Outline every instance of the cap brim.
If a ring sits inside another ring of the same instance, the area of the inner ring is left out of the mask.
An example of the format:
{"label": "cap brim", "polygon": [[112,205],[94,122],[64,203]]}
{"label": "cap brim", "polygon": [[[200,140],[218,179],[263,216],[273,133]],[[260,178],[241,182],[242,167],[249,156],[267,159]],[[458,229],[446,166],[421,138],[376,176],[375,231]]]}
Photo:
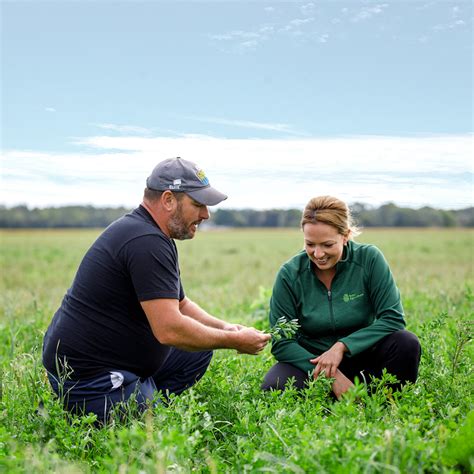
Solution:
{"label": "cap brim", "polygon": [[196,201],[201,204],[208,206],[213,206],[218,204],[226,199],[227,199],[227,195],[224,194],[213,188],[209,186],[210,187],[202,188],[197,190],[189,191],[184,192],[191,197]]}

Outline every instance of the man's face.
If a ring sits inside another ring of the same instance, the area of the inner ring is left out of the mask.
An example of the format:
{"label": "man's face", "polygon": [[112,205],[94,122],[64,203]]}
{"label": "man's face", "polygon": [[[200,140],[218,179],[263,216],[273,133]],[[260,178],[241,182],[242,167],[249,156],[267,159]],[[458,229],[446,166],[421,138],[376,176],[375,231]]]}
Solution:
{"label": "man's face", "polygon": [[204,220],[208,219],[210,215],[207,206],[200,204],[184,193],[183,198],[177,201],[177,206],[168,223],[168,228],[170,237],[179,240],[190,239],[194,237],[198,225]]}

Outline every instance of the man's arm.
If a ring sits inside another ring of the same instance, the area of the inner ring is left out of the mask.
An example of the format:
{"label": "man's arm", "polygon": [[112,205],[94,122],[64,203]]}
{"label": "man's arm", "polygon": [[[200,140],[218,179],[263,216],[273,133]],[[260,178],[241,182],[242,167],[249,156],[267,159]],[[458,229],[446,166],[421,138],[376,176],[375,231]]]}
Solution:
{"label": "man's arm", "polygon": [[[260,332],[253,328],[244,328],[238,331],[230,331],[208,326],[191,317],[184,314],[180,311],[179,301],[175,299],[155,299],[141,302],[142,307],[148,319],[154,335],[160,343],[189,351],[198,351],[224,348],[229,349],[234,349],[241,353],[256,354],[262,350],[270,339],[270,335]],[[212,320],[220,321],[208,315]]]}
{"label": "man's arm", "polygon": [[223,330],[232,331],[243,329],[244,327],[240,325],[228,323],[213,316],[209,314],[196,303],[184,296],[184,299],[179,302],[179,309],[182,314],[191,318],[205,325],[206,326]]}

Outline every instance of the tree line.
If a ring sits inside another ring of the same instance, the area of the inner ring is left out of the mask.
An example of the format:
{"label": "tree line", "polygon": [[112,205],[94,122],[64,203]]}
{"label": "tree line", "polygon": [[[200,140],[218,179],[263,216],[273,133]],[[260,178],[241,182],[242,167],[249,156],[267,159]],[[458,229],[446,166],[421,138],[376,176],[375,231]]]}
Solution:
{"label": "tree line", "polygon": [[[70,228],[105,227],[118,218],[131,210],[124,207],[111,207],[99,208],[92,206],[71,206],[40,208],[31,208],[22,205],[13,207],[0,206],[0,228]],[[357,223],[363,227],[474,227],[474,207],[458,210],[443,210],[427,207],[416,209],[400,207],[392,203],[385,204],[377,208],[372,207],[362,203],[355,203],[350,206]],[[232,227],[298,227],[301,217],[301,209],[275,209],[265,210],[243,209],[219,209],[211,214],[210,225]]]}

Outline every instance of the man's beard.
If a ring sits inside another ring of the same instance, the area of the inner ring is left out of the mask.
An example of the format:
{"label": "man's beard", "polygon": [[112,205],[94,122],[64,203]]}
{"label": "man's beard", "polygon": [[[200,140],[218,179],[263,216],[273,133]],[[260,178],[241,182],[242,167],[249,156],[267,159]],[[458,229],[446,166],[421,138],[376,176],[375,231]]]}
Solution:
{"label": "man's beard", "polygon": [[194,234],[191,230],[190,226],[186,225],[183,219],[182,212],[182,206],[181,202],[178,202],[178,206],[175,212],[171,217],[168,223],[168,228],[171,238],[175,239],[180,240],[190,239],[194,237]]}

